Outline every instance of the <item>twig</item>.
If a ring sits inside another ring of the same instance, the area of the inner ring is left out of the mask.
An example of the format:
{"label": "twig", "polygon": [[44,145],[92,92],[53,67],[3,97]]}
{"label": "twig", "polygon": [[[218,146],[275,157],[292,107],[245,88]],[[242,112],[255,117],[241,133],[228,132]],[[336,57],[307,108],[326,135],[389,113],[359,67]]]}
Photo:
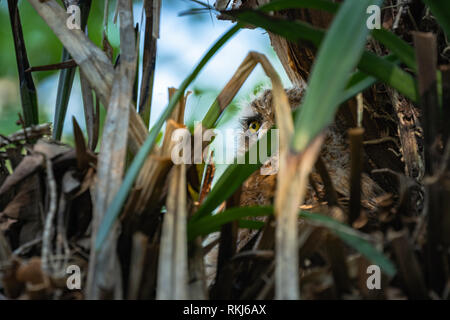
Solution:
{"label": "twig", "polygon": [[51,135],[51,123],[46,123],[42,124],[25,128],[25,130],[20,130],[12,134],[7,137],[0,135],[0,148],[4,147],[10,144],[15,144],[27,139],[27,138],[36,139],[41,137],[45,135]]}
{"label": "twig", "polygon": [[24,71],[26,72],[47,71],[58,70],[70,68],[75,67],[77,66],[76,62],[72,59],[65,61],[64,62],[46,65],[34,67],[30,67]]}
{"label": "twig", "polygon": [[360,214],[361,200],[361,178],[363,163],[363,140],[364,128],[355,128],[349,130],[350,143],[351,155],[351,174],[350,195],[349,216],[348,221],[351,226],[355,220],[357,220]]}
{"label": "twig", "polygon": [[245,258],[258,259],[264,259],[264,260],[268,259],[272,259],[274,256],[274,251],[272,250],[253,250],[251,251],[247,251],[241,252],[233,256],[232,261],[240,260]]}
{"label": "twig", "polygon": [[41,242],[42,241],[42,237],[40,236],[22,245],[15,250],[14,250],[12,254],[17,256],[19,255],[25,250]]}
{"label": "twig", "polygon": [[6,146],[8,144],[13,144],[13,141],[9,139],[9,138],[5,136],[0,134],[0,139],[6,140],[5,141]]}
{"label": "twig", "polygon": [[408,2],[409,4],[409,0],[397,0],[397,4],[396,7],[400,6],[399,11],[398,11],[393,25],[393,29],[395,30],[397,29],[400,22],[401,16],[403,15],[404,9],[407,9],[407,5],[405,8],[405,6]]}
{"label": "twig", "polygon": [[0,229],[0,263],[3,263],[10,260],[11,252],[11,250],[8,242],[4,236],[2,231]]}
{"label": "twig", "polygon": [[42,262],[42,269],[47,275],[51,272],[49,264],[49,259],[51,254],[52,222],[55,216],[57,207],[57,193],[56,184],[53,172],[52,164],[50,159],[46,156],[47,179],[48,189],[48,193],[50,198],[49,205],[49,209],[46,218],[44,227],[42,252],[41,256]]}
{"label": "twig", "polygon": [[358,94],[356,98],[357,102],[357,127],[361,127],[362,125],[363,115],[364,107],[363,96],[361,92],[360,94]]}
{"label": "twig", "polygon": [[[62,262],[58,264],[54,263],[53,266],[53,270],[59,275],[64,275],[64,267],[67,263],[70,255],[70,251],[68,243],[64,226],[64,216],[66,205],[66,200],[64,192],[61,192],[59,206],[57,222],[56,251],[56,256],[63,256]],[[64,254],[61,252],[64,251]]]}
{"label": "twig", "polygon": [[395,144],[399,149],[400,147],[400,146],[398,142],[395,138],[390,136],[386,136],[381,138],[369,140],[363,141],[363,144],[366,145],[371,145],[383,143],[387,142],[391,142],[395,143]]}

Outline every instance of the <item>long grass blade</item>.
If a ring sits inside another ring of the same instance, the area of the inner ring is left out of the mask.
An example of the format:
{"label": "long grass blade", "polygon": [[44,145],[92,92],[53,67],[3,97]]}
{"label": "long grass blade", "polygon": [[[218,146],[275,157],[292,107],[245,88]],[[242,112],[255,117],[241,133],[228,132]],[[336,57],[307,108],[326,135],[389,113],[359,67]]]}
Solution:
{"label": "long grass blade", "polygon": [[[60,140],[62,135],[64,123],[65,120],[74,78],[76,71],[76,67],[69,68],[61,69],[58,85],[54,119],[53,139]],[[79,4],[81,16],[80,20],[81,24],[80,26],[81,30],[85,29],[90,11],[91,4],[92,0],[82,0]],[[72,59],[66,48],[63,48],[62,57],[62,63]]]}
{"label": "long grass blade", "polygon": [[92,89],[83,73],[84,72],[80,72],[80,82],[82,94],[83,102],[84,113],[87,133],[88,137],[88,145],[90,150],[94,151],[97,145],[99,132],[99,127],[100,107],[98,101],[98,99],[94,98]]}
{"label": "long grass blade", "polygon": [[[62,135],[63,128],[68,106],[76,69],[74,66],[70,68],[63,69],[60,71],[60,75],[58,85],[54,119],[53,124],[54,124],[54,128],[52,136],[56,140],[60,140]],[[71,59],[70,55],[67,50],[63,48],[62,58],[62,62],[66,62],[66,61]]]}
{"label": "long grass blade", "polygon": [[384,29],[374,29],[372,35],[373,37],[384,45],[403,62],[407,66],[413,70],[411,71],[417,72],[417,66],[414,48],[407,43],[403,40],[393,33]]}
{"label": "long grass blade", "polygon": [[[335,234],[351,247],[358,251],[373,263],[379,265],[382,270],[389,276],[394,276],[396,272],[396,267],[385,255],[380,252],[373,246],[371,237],[356,230],[343,223],[339,222],[332,218],[324,215],[305,211],[299,211],[299,217],[314,225],[326,228]],[[269,216],[273,214],[273,207],[268,206],[266,207],[253,207],[231,208],[215,215],[205,217],[195,222],[188,223],[188,237],[189,241],[193,241],[196,237],[206,235],[217,230],[223,225],[235,221],[241,221],[245,225],[247,221],[246,218]],[[260,224],[255,225],[260,227]]]}
{"label": "long grass blade", "polygon": [[303,150],[309,143],[324,127],[330,123],[339,104],[339,100],[351,75],[352,70],[356,67],[364,51],[364,47],[370,30],[365,27],[366,10],[369,5],[381,5],[382,0],[359,0],[344,2],[334,20],[321,46],[309,80],[309,86],[300,111],[295,120],[296,131],[292,146],[297,152]]}
{"label": "long grass blade", "polygon": [[30,68],[25,45],[19,13],[17,5],[17,0],[8,0],[9,13],[13,37],[20,84],[20,93],[25,126],[28,127],[34,124],[39,124],[38,113],[37,92],[30,72],[24,71]]}
{"label": "long grass blade", "polygon": [[[347,86],[341,98],[341,103],[343,103],[371,86],[377,82],[377,78],[368,75],[360,71],[356,71],[351,77],[347,84]],[[397,64],[398,60],[395,55],[389,55],[382,58],[384,60],[386,60],[392,63]]]}
{"label": "long grass blade", "polygon": [[363,255],[372,262],[380,267],[387,275],[393,277],[396,273],[396,267],[389,259],[376,249],[373,246],[368,240],[367,236],[346,225],[335,220],[330,217],[323,215],[302,211],[299,216],[308,221],[327,228],[341,238],[345,242]]}
{"label": "long grass blade", "polygon": [[205,236],[219,229],[222,225],[238,220],[245,218],[254,217],[267,216],[273,214],[273,207],[235,207],[237,208],[232,208],[220,213],[213,215],[206,216],[196,221],[190,221],[188,225],[188,240],[193,241],[196,237],[201,236]]}
{"label": "long grass blade", "polygon": [[143,63],[142,79],[139,106],[139,112],[146,126],[149,127],[151,109],[151,105],[156,58],[157,46],[157,40],[159,37],[159,19],[161,3],[161,0],[144,0],[144,7],[146,19],[145,23]]}

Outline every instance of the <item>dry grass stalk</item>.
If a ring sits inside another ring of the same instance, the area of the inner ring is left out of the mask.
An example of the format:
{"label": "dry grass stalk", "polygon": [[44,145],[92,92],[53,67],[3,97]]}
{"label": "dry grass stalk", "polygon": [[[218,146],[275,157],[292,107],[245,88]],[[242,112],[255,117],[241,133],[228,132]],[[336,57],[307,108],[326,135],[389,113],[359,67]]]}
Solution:
{"label": "dry grass stalk", "polygon": [[[265,56],[254,53],[251,57],[261,64],[265,72],[272,82],[272,89],[277,128],[280,130],[279,161],[280,169],[277,179],[277,186],[275,200],[275,214],[277,223],[276,230],[276,258],[275,277],[276,281],[275,290],[277,299],[299,299],[298,262],[298,249],[297,240],[298,228],[297,224],[298,218],[298,208],[302,201],[300,198],[306,187],[307,180],[307,176],[299,175],[305,173],[304,170],[297,170],[299,164],[295,158],[289,157],[289,146],[294,130],[293,122],[289,102],[280,78],[270,63]],[[315,156],[311,165],[315,163]],[[295,172],[290,170],[295,168]]]}
{"label": "dry grass stalk", "polygon": [[[168,119],[161,148],[156,148],[152,153],[152,155],[142,168],[136,182],[136,187],[142,189],[137,201],[136,212],[141,213],[147,208],[155,189],[159,186],[161,181],[168,173],[173,163],[170,159],[171,152],[173,144],[172,139],[172,133],[177,129],[183,127],[182,123],[184,122],[184,112],[186,105],[186,100],[189,94],[182,98],[175,108],[170,118]],[[175,93],[176,89],[171,87],[169,90],[169,98]]]}
{"label": "dry grass stalk", "polygon": [[[320,150],[322,138],[318,138],[312,145],[301,157],[289,154],[289,146],[294,129],[289,102],[280,78],[266,57],[256,52],[250,52],[241,64],[231,79],[218,96],[217,101],[221,112],[226,108],[255,67],[259,63],[272,82],[272,88],[277,127],[280,131],[280,150],[279,154],[280,172],[279,170],[275,206],[275,212],[277,219],[276,242],[276,298],[281,299],[298,299],[299,295],[298,276],[298,259],[297,230],[298,208],[302,201],[306,187],[308,175]],[[301,163],[300,158],[304,158],[306,160]]]}
{"label": "dry grass stalk", "polygon": [[349,215],[348,219],[350,226],[358,219],[360,215],[361,203],[361,177],[363,170],[363,139],[364,129],[359,127],[348,130],[348,134],[350,139],[351,166],[350,179],[350,196]]}
{"label": "dry grass stalk", "polygon": [[166,203],[167,211],[164,216],[161,239],[161,245],[159,259],[157,294],[157,299],[188,299],[188,289],[187,240],[187,196],[186,191],[187,187],[186,180],[186,165],[182,164],[173,167],[169,181],[169,189]]}
{"label": "dry grass stalk", "polygon": [[[101,103],[107,108],[109,103],[114,76],[114,69],[107,55],[101,49],[94,45],[84,33],[80,30],[71,30],[67,28],[66,23],[67,15],[63,8],[54,0],[49,0],[43,3],[38,0],[29,0],[30,3],[51,29],[69,52],[100,99]],[[130,147],[133,152],[137,152],[147,136],[147,128],[131,103],[129,110],[130,114],[129,136],[130,138]],[[132,39],[135,38],[134,31]]]}
{"label": "dry grass stalk", "polygon": [[159,37],[159,24],[161,4],[161,0],[144,0],[145,22],[143,57],[143,70],[142,72],[143,76],[142,80],[139,104],[139,113],[147,125],[150,121],[151,103],[153,83],[154,79],[155,63],[157,47],[157,40]]}
{"label": "dry grass stalk", "polygon": [[97,145],[99,132],[99,117],[100,119],[98,99],[96,99],[94,108],[94,96],[92,92],[92,88],[89,84],[87,79],[81,71],[80,73],[80,83],[82,92],[83,104],[86,125],[86,129],[88,137],[88,143],[89,149],[94,151]]}
{"label": "dry grass stalk", "polygon": [[[293,124],[290,105],[280,78],[273,67],[265,56],[256,52],[250,52],[246,57],[230,80],[218,96],[217,101],[221,112],[226,108],[256,66],[260,64],[265,72],[272,82],[272,88],[277,126],[280,131],[280,172],[278,176],[278,187],[283,186],[277,193],[275,204],[275,209],[278,223],[277,228],[277,286],[278,298],[290,298],[294,299],[298,298],[298,262],[296,242],[297,232],[297,213],[300,202],[295,201],[291,203],[289,199],[298,197],[298,189],[294,185],[295,195],[291,194],[286,198],[286,185],[287,181],[292,181],[292,177],[296,177],[295,173],[300,171],[291,172],[287,171],[285,166],[288,152],[288,146],[293,133]],[[293,203],[295,205],[288,210],[285,210]]]}
{"label": "dry grass stalk", "polygon": [[0,231],[0,265],[1,265],[8,262],[11,256],[11,250],[8,242],[5,238],[2,231]]}
{"label": "dry grass stalk", "polygon": [[52,162],[47,156],[45,159],[46,161],[47,181],[49,193],[49,208],[46,216],[42,242],[43,242],[42,249],[41,257],[42,261],[42,271],[48,275],[53,275],[53,273],[60,270],[54,270],[53,265],[51,262],[52,258],[52,249],[53,225],[53,221],[55,217],[57,209],[57,189],[53,171]]}
{"label": "dry grass stalk", "polygon": [[[92,239],[94,245],[98,227],[108,206],[119,188],[123,177],[127,147],[127,135],[122,133],[127,132],[129,120],[129,110],[131,105],[136,66],[135,44],[132,9],[132,2],[128,0],[119,0],[118,4],[120,20],[121,56],[121,61],[115,72],[113,88],[103,133],[101,149],[98,164],[98,179],[95,193],[93,234]],[[116,262],[116,239],[118,235],[117,225],[109,235],[109,239],[104,248],[97,252],[93,249],[91,253],[89,278],[87,288],[87,297],[91,299],[101,299],[101,289],[114,291],[115,297],[119,297],[120,277],[115,277],[120,271]]]}
{"label": "dry grass stalk", "polygon": [[314,164],[319,151],[322,139],[318,138],[306,152],[300,157],[306,159],[302,163],[299,156],[289,154],[289,146],[293,131],[293,124],[289,102],[279,76],[265,56],[255,52],[250,52],[233,76],[219,95],[217,99],[221,112],[227,106],[255,67],[259,62],[272,82],[272,88],[277,127],[280,131],[280,170],[278,178],[275,206],[275,211],[277,219],[276,242],[276,298],[281,299],[298,299],[299,295],[298,276],[297,213],[305,191],[309,172]]}
{"label": "dry grass stalk", "polygon": [[136,232],[133,236],[133,245],[130,264],[131,268],[130,273],[130,280],[127,299],[131,300],[135,300],[139,298],[139,291],[141,286],[145,264],[146,253],[147,249],[148,241],[148,236],[140,232]]}
{"label": "dry grass stalk", "polygon": [[399,271],[401,281],[403,282],[408,293],[413,299],[429,299],[429,297],[420,265],[416,258],[412,245],[408,236],[407,232],[403,231],[398,232],[392,231],[387,234],[392,242],[393,250]]}
{"label": "dry grass stalk", "polygon": [[320,151],[323,140],[323,136],[318,136],[310,146],[299,155],[295,154],[290,154],[288,150],[283,150],[280,145],[280,159],[279,164],[280,168],[278,176],[275,204],[275,213],[277,218],[276,241],[276,272],[275,299],[299,299],[299,279],[298,244],[297,240],[298,234],[298,215],[299,207],[303,201],[308,181],[308,177]]}
{"label": "dry grass stalk", "polygon": [[189,292],[189,298],[195,300],[206,300],[208,296],[206,281],[205,269],[203,257],[204,257],[204,252],[200,238],[196,238],[189,248],[189,284],[188,288]]}

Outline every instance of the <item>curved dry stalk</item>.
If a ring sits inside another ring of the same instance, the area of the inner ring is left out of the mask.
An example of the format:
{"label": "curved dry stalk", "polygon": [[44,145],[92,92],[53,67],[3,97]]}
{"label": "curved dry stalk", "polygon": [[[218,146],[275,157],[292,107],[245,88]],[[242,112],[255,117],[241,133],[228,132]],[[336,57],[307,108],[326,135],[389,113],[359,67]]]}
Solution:
{"label": "curved dry stalk", "polygon": [[[255,67],[260,64],[268,77],[271,79],[275,113],[277,127],[280,131],[280,148],[279,152],[280,162],[280,171],[277,178],[277,188],[275,202],[275,212],[277,220],[276,243],[276,298],[297,299],[299,295],[298,275],[297,212],[306,188],[308,174],[311,170],[320,149],[322,138],[318,138],[311,148],[301,156],[289,153],[289,145],[294,132],[294,128],[289,101],[279,76],[267,58],[262,54],[255,52],[250,52],[221,92],[203,121],[203,125],[207,127],[213,124],[221,113],[229,104]],[[306,158],[302,165],[299,159]]]}

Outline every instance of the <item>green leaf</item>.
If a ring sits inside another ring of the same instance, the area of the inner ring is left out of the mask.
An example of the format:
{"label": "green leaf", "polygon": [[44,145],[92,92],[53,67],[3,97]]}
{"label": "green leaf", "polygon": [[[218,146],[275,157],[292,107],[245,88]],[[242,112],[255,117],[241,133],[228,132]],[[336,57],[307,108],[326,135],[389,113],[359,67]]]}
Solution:
{"label": "green leaf", "polygon": [[214,100],[213,104],[210,107],[207,112],[202,121],[202,125],[206,128],[212,128],[220,116],[221,115],[221,111],[220,106],[217,100]]}
{"label": "green leaf", "polygon": [[393,33],[384,29],[375,29],[372,34],[375,39],[380,42],[384,45],[404,63],[415,72],[417,72],[417,68],[416,57],[415,53],[414,48]]}
{"label": "green leaf", "polygon": [[298,152],[304,149],[317,134],[333,120],[335,112],[338,108],[340,99],[350,78],[352,70],[356,67],[363,53],[369,30],[365,25],[367,7],[371,5],[381,5],[383,0],[347,0],[342,5],[323,41],[316,58],[316,62],[313,66],[306,93],[300,112],[295,120],[295,133],[292,145],[293,149]]}
{"label": "green leaf", "polygon": [[[261,27],[273,33],[280,35],[288,40],[296,43],[301,40],[309,42],[319,48],[326,34],[325,31],[314,27],[304,22],[298,21],[290,21],[271,17],[257,11],[234,12],[234,14],[238,20],[259,27]],[[391,86],[410,99],[415,102],[419,101],[416,81],[413,77],[394,64],[366,51],[361,58],[358,68],[365,73]],[[407,65],[411,65],[411,52],[412,48],[406,49],[407,44],[393,34],[388,36],[382,33],[383,37],[376,36],[379,40],[394,52],[402,56],[398,58]],[[367,30],[365,24],[361,29]],[[345,59],[346,53],[340,56]],[[329,54],[333,54],[332,50]]]}
{"label": "green leaf", "polygon": [[321,29],[313,27],[308,23],[300,21],[292,21],[271,17],[258,11],[249,11],[237,12],[234,15],[239,21],[247,23],[257,27],[260,27],[266,30],[279,35],[287,39],[288,40],[296,43],[301,40],[307,41],[318,47],[321,43],[325,35],[325,31]]}
{"label": "green leaf", "polygon": [[[392,276],[396,275],[396,267],[383,253],[378,251],[369,241],[370,237],[344,224],[337,221],[330,217],[320,214],[301,211],[299,216],[314,225],[326,228],[335,234],[348,245],[363,255],[369,260],[380,267],[387,275]],[[249,226],[253,228],[262,226],[261,222],[255,220],[256,224],[248,223],[252,220],[241,220],[245,218],[254,217],[269,216],[273,214],[273,207],[268,206],[266,207],[246,207],[232,208],[211,216],[204,217],[196,221],[190,221],[188,225],[188,240],[191,241],[200,236],[205,236],[211,233],[219,230],[222,225],[239,220],[240,225]]]}
{"label": "green leaf", "polygon": [[25,42],[23,37],[23,33],[17,1],[8,1],[9,14],[13,38],[20,85],[20,94],[23,114],[24,124],[26,127],[40,123],[39,122],[37,94],[31,72],[26,72],[30,68]]}
{"label": "green leaf", "polygon": [[[55,109],[53,134],[53,139],[57,140],[61,139],[64,123],[66,115],[74,78],[76,71],[76,67],[69,67],[71,68],[61,69],[60,74],[58,85],[56,102]],[[65,62],[71,59],[69,52],[63,47],[62,62]]]}
{"label": "green leaf", "polygon": [[[417,70],[414,48],[411,46],[395,34],[385,29],[373,30],[373,37],[389,49],[404,63],[414,71]],[[336,13],[340,7],[340,4],[324,0],[276,0],[278,1],[273,1],[259,8],[263,12],[284,10],[286,9],[307,8],[323,10],[332,13]]]}
{"label": "green leaf", "polygon": [[244,220],[239,220],[239,222],[238,224],[240,228],[257,230],[262,228],[265,224],[265,223],[261,221],[257,221],[242,219]]}
{"label": "green leaf", "polygon": [[328,216],[302,211],[300,217],[327,228],[329,230],[334,233],[346,243],[362,254],[373,263],[377,265],[388,275],[392,277],[396,274],[396,267],[383,253],[374,248],[372,244],[365,239],[365,235],[348,226],[337,221]]}
{"label": "green leaf", "polygon": [[303,8],[308,8],[322,10],[332,13],[338,12],[339,4],[335,3],[325,0],[276,0],[260,7],[259,10],[266,12],[272,11],[276,11],[288,9]]}
{"label": "green leaf", "polygon": [[377,82],[377,79],[359,71],[353,74],[348,83],[346,88],[343,93],[341,97],[341,104],[348,100],[352,98],[365,90]]}
{"label": "green leaf", "polygon": [[446,0],[422,0],[430,9],[433,14],[436,18],[441,26],[448,37],[450,37],[450,1]]}
{"label": "green leaf", "polygon": [[115,197],[109,206],[101,222],[96,239],[95,246],[95,250],[99,250],[107,236],[122,209],[135,180],[139,173],[149,154],[153,148],[157,139],[159,133],[164,123],[171,113],[189,85],[197,76],[203,68],[212,57],[234,34],[240,30],[241,24],[238,23],[226,32],[212,47],[205,55],[192,72],[183,82],[170,100],[168,105],[150,132],[144,143],[134,158]]}
{"label": "green leaf", "polygon": [[[343,103],[351,98],[352,98],[361,92],[365,90],[377,82],[376,78],[368,75],[360,71],[356,71],[358,72],[353,73],[341,98],[341,103]],[[397,64],[398,62],[396,56],[392,55],[389,55],[382,58],[384,60]]]}
{"label": "green leaf", "polygon": [[[191,221],[195,221],[205,216],[209,215],[224,201],[229,198],[246,179],[254,172],[261,167],[264,162],[270,157],[272,148],[271,142],[272,140],[272,130],[268,130],[267,134],[251,146],[245,155],[245,162],[241,164],[235,163],[229,165],[220,177],[196,213],[191,217]],[[263,140],[267,141],[267,149],[268,154],[264,155],[260,155],[260,145]],[[256,155],[256,163],[250,163],[251,155]]]}
{"label": "green leaf", "polygon": [[[223,212],[208,216],[202,218],[197,221],[193,221],[191,220],[188,224],[188,240],[190,241],[194,240],[198,236],[204,236],[216,231],[223,225],[227,223],[245,218],[252,217],[258,217],[272,215],[273,213],[273,207],[237,207],[226,210]],[[248,225],[246,221],[242,224]]]}
{"label": "green leaf", "polygon": [[[72,68],[61,69],[60,74],[58,85],[54,119],[53,127],[53,139],[60,140],[62,135],[64,123],[66,116],[75,74],[76,72],[76,67],[70,67]],[[80,26],[81,30],[85,30],[90,11],[91,5],[92,0],[85,0],[80,2],[80,7],[81,17]],[[65,62],[71,59],[69,52],[64,48],[63,49],[61,62]]]}
{"label": "green leaf", "polygon": [[391,62],[387,59],[382,59],[373,53],[365,51],[357,68],[362,71],[373,76],[379,80],[391,86],[414,102],[419,102],[419,97],[417,81],[409,74],[398,67],[395,63]]}

